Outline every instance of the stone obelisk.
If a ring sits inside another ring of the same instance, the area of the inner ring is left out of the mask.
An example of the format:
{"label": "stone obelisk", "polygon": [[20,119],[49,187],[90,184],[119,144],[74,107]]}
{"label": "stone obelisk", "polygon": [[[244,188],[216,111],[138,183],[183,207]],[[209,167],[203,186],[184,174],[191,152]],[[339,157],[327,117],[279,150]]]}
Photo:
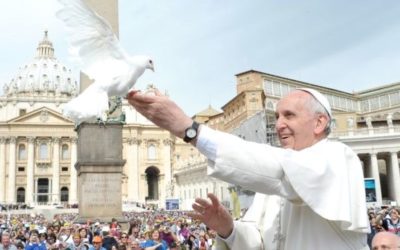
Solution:
{"label": "stone obelisk", "polygon": [[[121,186],[122,170],[125,163],[122,157],[122,123],[107,123],[103,126],[96,123],[83,123],[78,127],[77,160],[76,164],[78,179],[78,186],[79,216],[77,220],[79,222],[98,219],[104,222],[110,222],[112,218],[117,218],[119,221],[123,221],[122,212],[122,203]],[[116,35],[118,36],[118,0],[85,0],[96,12],[107,20],[111,25]],[[91,83],[90,79],[81,71],[80,84],[80,92],[84,91]]]}

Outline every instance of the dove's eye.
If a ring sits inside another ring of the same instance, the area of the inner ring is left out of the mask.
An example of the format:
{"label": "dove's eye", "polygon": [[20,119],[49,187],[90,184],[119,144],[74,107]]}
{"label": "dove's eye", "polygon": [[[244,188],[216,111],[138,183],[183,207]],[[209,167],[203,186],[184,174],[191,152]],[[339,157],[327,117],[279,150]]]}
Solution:
{"label": "dove's eye", "polygon": [[153,61],[151,60],[148,61],[150,62],[148,63],[153,64]]}

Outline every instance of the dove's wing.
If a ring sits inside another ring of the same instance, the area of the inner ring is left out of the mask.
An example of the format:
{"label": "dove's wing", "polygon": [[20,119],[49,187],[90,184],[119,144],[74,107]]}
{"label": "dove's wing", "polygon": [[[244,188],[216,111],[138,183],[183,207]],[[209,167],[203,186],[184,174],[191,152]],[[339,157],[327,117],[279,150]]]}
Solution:
{"label": "dove's wing", "polygon": [[82,63],[82,71],[86,73],[89,77],[96,80],[100,78],[109,78],[113,75],[124,73],[122,72],[110,72],[109,75],[105,76],[105,69],[111,69],[118,71],[119,67],[125,64],[124,71],[128,66],[127,60],[128,56],[120,45],[120,42],[113,32],[111,27],[107,21],[96,13],[85,3],[81,0],[58,0],[64,7],[57,12],[57,17],[64,21],[68,28],[70,40],[70,44],[73,48],[73,50],[78,50],[79,56]]}
{"label": "dove's wing", "polygon": [[97,85],[91,84],[78,96],[70,101],[64,106],[63,110],[63,114],[69,118],[74,121],[75,124],[79,124],[84,121],[95,121],[102,116],[109,108],[108,103],[108,96],[106,91],[105,91]]}

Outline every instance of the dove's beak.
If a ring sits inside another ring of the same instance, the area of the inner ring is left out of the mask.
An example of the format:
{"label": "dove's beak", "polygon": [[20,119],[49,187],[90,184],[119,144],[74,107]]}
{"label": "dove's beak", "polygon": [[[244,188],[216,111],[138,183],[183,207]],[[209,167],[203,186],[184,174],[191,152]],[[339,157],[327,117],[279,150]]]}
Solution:
{"label": "dove's beak", "polygon": [[154,72],[155,72],[154,66],[153,65],[150,69]]}

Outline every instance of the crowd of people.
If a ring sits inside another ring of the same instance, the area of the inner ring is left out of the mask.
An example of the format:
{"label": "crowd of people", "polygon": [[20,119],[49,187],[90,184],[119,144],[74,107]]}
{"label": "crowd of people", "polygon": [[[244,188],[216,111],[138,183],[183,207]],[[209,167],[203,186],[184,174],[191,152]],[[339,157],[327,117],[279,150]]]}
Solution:
{"label": "crowd of people", "polygon": [[[399,207],[383,206],[379,208],[369,208],[368,213],[370,224],[370,232],[368,235],[368,244],[372,249],[372,242],[377,233],[384,232],[388,232],[398,236],[400,240],[400,211]],[[400,248],[400,244],[398,247]]]}
{"label": "crowd of people", "polygon": [[[210,250],[215,243],[216,232],[208,228],[202,222],[193,220],[183,211],[150,210],[143,212],[124,212],[124,222],[113,219],[108,222],[101,222],[100,220],[88,221],[84,224],[74,223],[78,215],[74,213],[68,214],[56,214],[52,220],[48,220],[43,214],[32,214],[14,215],[5,213],[0,215],[0,230],[1,240],[0,249],[13,250],[42,250],[53,249],[86,250],[147,250],[151,249],[162,250],[186,249],[193,250]],[[369,247],[373,249],[373,239],[379,232],[385,232],[395,235],[400,239],[400,211],[398,207],[385,207],[381,208],[372,208],[368,210],[371,228],[368,239]]]}
{"label": "crowd of people", "polygon": [[151,210],[144,212],[124,212],[124,222],[113,219],[107,223],[99,220],[89,221],[83,224],[73,223],[79,214],[56,214],[52,220],[47,220],[43,214],[26,214],[22,215],[0,214],[0,227],[1,240],[0,249],[15,250],[19,249],[34,250],[60,249],[77,250],[149,250],[153,249],[162,250],[187,249],[210,250],[213,244],[216,234],[202,223],[192,220],[185,212],[158,210]]}

